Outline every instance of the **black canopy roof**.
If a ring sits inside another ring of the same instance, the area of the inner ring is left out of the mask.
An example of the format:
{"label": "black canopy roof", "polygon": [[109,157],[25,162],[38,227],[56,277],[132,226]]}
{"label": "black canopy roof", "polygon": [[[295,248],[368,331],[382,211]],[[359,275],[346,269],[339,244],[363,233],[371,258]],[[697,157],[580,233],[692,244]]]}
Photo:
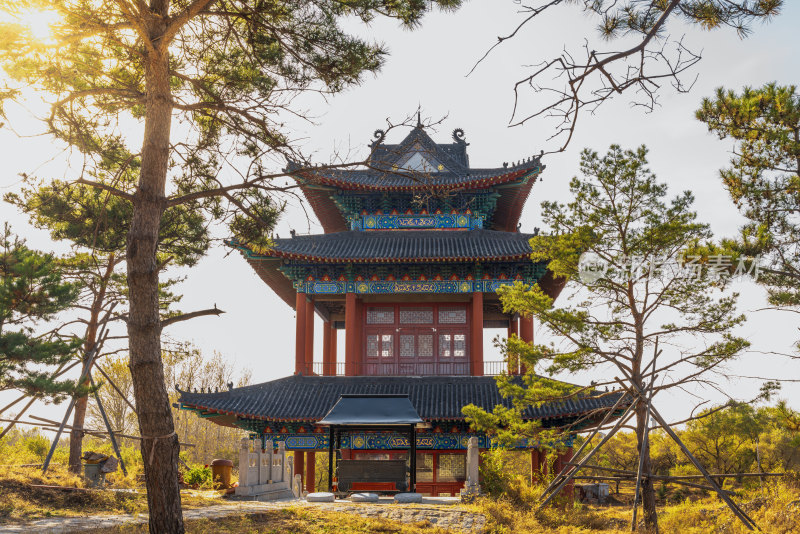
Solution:
{"label": "black canopy roof", "polygon": [[374,426],[412,425],[423,422],[410,400],[407,394],[360,395],[356,394],[344,394],[323,418],[317,423],[321,425]]}

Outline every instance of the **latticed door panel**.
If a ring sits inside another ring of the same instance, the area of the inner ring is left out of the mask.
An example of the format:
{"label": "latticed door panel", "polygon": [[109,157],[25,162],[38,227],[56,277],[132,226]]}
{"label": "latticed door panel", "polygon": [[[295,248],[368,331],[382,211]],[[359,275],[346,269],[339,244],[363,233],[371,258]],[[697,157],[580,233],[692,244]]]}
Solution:
{"label": "latticed door panel", "polygon": [[365,316],[364,362],[366,368],[364,374],[403,375],[469,375],[468,312],[466,305],[382,305],[367,306]]}

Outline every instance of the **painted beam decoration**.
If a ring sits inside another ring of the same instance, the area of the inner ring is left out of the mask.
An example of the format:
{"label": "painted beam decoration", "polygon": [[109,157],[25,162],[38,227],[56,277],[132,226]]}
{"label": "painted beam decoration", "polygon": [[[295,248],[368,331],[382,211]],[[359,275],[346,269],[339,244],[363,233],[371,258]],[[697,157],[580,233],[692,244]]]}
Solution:
{"label": "painted beam decoration", "polygon": [[[407,450],[409,446],[409,440],[407,436],[388,432],[354,432],[341,434],[341,448],[355,450]],[[492,440],[484,434],[478,433],[418,433],[416,437],[416,449],[421,450],[467,450],[470,437],[477,437],[479,448],[488,449],[493,447]],[[304,434],[276,433],[252,433],[251,438],[260,437],[263,444],[270,440],[274,443],[284,442],[287,450],[329,450],[329,437],[327,433]],[[528,439],[518,444],[515,448],[522,449],[538,448],[542,445],[538,440]],[[565,441],[559,442],[557,446],[563,446],[572,447],[574,437],[570,437]]]}
{"label": "painted beam decoration", "polygon": [[398,215],[394,214],[386,215],[379,214],[373,215],[363,215],[350,218],[351,230],[355,231],[374,230],[431,229],[459,229],[470,230],[483,228],[485,216],[468,213],[462,214],[442,214]]}
{"label": "painted beam decoration", "polygon": [[306,281],[295,284],[295,288],[299,293],[316,294],[343,294],[347,293],[366,294],[398,294],[421,293],[453,293],[494,292],[503,285],[511,285],[516,281],[522,281],[530,285],[536,281],[506,279],[502,280],[464,280],[434,281],[364,281],[356,282],[334,281]]}
{"label": "painted beam decoration", "polygon": [[[341,435],[341,447],[345,449],[360,450],[382,450],[409,449],[409,440],[407,436],[391,433],[353,432]],[[453,433],[417,433],[416,445],[417,449],[443,450],[467,450],[469,437],[477,437],[481,448],[489,448],[491,444],[489,437],[479,434]],[[283,441],[286,445],[287,450],[327,450],[329,446],[329,438],[327,433],[321,434],[264,433],[258,436],[265,442],[271,440],[275,443]]]}

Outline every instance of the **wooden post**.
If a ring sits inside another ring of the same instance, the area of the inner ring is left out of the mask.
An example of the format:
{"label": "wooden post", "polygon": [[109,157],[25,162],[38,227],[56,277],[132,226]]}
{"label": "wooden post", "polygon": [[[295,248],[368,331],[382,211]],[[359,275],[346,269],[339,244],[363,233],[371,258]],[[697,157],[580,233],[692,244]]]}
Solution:
{"label": "wooden post", "polygon": [[357,325],[356,327],[357,309],[356,297],[355,293],[346,293],[345,310],[345,376],[355,376],[356,348]]}
{"label": "wooden post", "polygon": [[[527,343],[533,343],[534,339],[534,329],[533,316],[527,317],[520,317],[520,338]],[[521,360],[519,363],[519,373],[524,375],[527,371],[527,368]]]}
{"label": "wooden post", "polygon": [[294,475],[304,476],[305,464],[304,460],[305,452],[303,451],[294,451]]}
{"label": "wooden post", "polygon": [[[561,455],[562,465],[569,465],[572,461],[574,452],[572,447],[570,447]],[[574,479],[569,481],[567,485],[565,486],[564,491],[571,502],[574,498]]]}
{"label": "wooden post", "polygon": [[306,472],[305,489],[310,493],[315,492],[315,485],[316,481],[315,470],[315,463],[316,457],[314,449],[306,452]]}
{"label": "wooden post", "polygon": [[[128,473],[118,445],[113,429],[112,429],[103,405],[96,389],[94,390],[93,395],[109,435],[112,446],[119,460],[120,465],[124,475],[127,477]],[[96,386],[90,371],[88,375],[92,388],[96,388]]]}
{"label": "wooden post", "polygon": [[305,343],[306,337],[305,333],[306,319],[306,298],[305,294],[298,292],[296,295],[296,304],[295,308],[296,312],[296,365],[295,374],[305,374]]}
{"label": "wooden post", "polygon": [[508,336],[509,338],[513,335],[519,336],[519,319],[516,315],[509,317]]}
{"label": "wooden post", "polygon": [[364,308],[362,299],[357,297],[356,300],[356,307],[354,355],[354,376],[360,376],[365,374],[364,363],[364,354],[365,352],[363,344],[364,332],[363,326],[365,321],[363,310]]}
{"label": "wooden post", "polygon": [[412,424],[410,429],[409,438],[409,465],[410,469],[409,492],[416,492],[416,425]]}
{"label": "wooden post", "polygon": [[323,321],[323,337],[322,360],[322,376],[331,376],[333,373],[330,359],[331,353],[331,321]]}
{"label": "wooden post", "polygon": [[471,353],[471,376],[483,376],[483,292],[473,292],[472,297],[471,316],[472,320],[471,331],[471,345],[470,349]]}
{"label": "wooden post", "polygon": [[336,376],[338,373],[337,366],[338,368],[337,359],[337,346],[338,342],[337,338],[338,336],[337,329],[332,321],[329,328],[330,334],[330,349],[329,358],[330,370],[329,374],[332,376]]}
{"label": "wooden post", "polygon": [[534,333],[533,317],[520,317],[519,322],[520,338],[524,341],[529,343],[533,343]]}
{"label": "wooden post", "polygon": [[334,456],[334,428],[332,424],[329,428],[329,438],[328,461],[328,492],[333,492],[333,476],[334,468],[333,470]]}
{"label": "wooden post", "polygon": [[541,468],[539,462],[539,449],[531,449],[530,453],[531,457],[531,475],[530,479],[532,486],[540,481],[542,477]]}
{"label": "wooden post", "polygon": [[[519,337],[519,317],[515,314],[509,318],[508,335],[509,340],[513,336]],[[512,357],[509,353],[509,358],[507,364],[507,373],[510,375],[515,375],[519,374],[519,359],[516,357]]]}
{"label": "wooden post", "polygon": [[306,368],[305,375],[314,375],[313,366],[313,361],[314,355],[313,351],[314,343],[314,321],[315,309],[313,301],[313,298],[309,298],[306,303],[305,330],[305,366]]}

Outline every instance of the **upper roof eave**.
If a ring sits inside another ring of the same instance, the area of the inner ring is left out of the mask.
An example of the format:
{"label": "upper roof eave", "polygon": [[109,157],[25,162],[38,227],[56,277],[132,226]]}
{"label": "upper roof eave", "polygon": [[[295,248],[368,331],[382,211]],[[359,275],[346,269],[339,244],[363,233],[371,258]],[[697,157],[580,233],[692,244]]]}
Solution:
{"label": "upper roof eave", "polygon": [[376,169],[363,169],[346,171],[327,169],[298,169],[291,174],[303,190],[318,188],[325,188],[362,191],[398,191],[472,189],[481,189],[503,184],[512,185],[524,185],[533,177],[541,173],[546,167],[536,160],[515,167],[488,169],[471,169],[463,174],[444,173],[420,174],[387,171]]}

